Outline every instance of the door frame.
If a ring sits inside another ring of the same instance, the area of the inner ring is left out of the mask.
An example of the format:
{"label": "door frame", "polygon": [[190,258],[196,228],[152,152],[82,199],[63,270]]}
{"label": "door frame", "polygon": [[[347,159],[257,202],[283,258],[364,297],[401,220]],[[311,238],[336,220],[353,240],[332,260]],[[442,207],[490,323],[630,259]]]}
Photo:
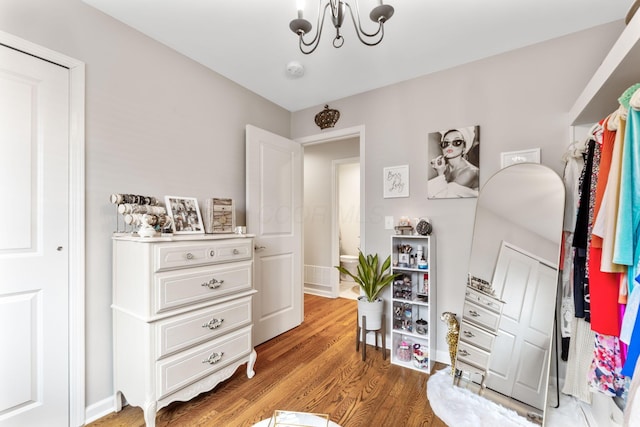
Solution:
{"label": "door frame", "polygon": [[[340,265],[340,252],[339,227],[340,223],[339,216],[339,210],[340,206],[339,197],[339,186],[338,173],[339,165],[360,163],[360,159],[355,157],[337,159],[332,161],[332,186],[331,227],[331,258],[334,265]],[[332,297],[338,297],[340,293],[340,275],[338,271],[333,268],[331,277]],[[362,207],[360,207],[360,216],[362,216]],[[360,184],[360,192],[362,192],[362,187]]]}
{"label": "door frame", "polygon": [[69,425],[84,425],[85,421],[85,254],[85,217],[84,213],[85,199],[85,66],[83,62],[0,30],[0,44],[5,46],[62,66],[69,70],[69,176],[69,240],[68,244],[69,258],[69,313]]}
{"label": "door frame", "polygon": [[[365,219],[362,214],[365,206],[365,188],[366,184],[365,177],[365,125],[360,125],[341,129],[328,131],[317,134],[293,139],[302,145],[304,157],[304,146],[318,144],[351,138],[359,138],[360,183],[360,211],[361,215],[360,234],[360,248],[364,253],[366,248],[365,237]],[[336,219],[332,217],[332,244],[331,253],[332,265],[339,265],[340,260],[339,255],[339,247],[336,240],[337,233],[334,227],[336,227]],[[333,288],[339,287],[339,274],[336,269],[332,269],[331,284]],[[303,228],[303,248],[304,246],[304,226]],[[304,255],[302,261],[304,265]]]}

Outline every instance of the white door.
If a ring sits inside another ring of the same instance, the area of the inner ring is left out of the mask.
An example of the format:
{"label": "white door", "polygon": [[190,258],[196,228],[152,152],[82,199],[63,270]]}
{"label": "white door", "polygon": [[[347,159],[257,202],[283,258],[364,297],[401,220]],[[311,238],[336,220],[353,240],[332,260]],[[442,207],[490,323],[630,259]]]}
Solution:
{"label": "white door", "polygon": [[255,235],[254,284],[258,292],[254,299],[253,319],[254,323],[254,345],[264,342],[301,324],[303,317],[302,236],[302,147],[298,143],[247,124],[246,131],[246,205],[247,233]]}
{"label": "white door", "polygon": [[493,285],[497,295],[505,302],[497,336],[491,355],[487,387],[514,398],[539,409],[545,408],[547,378],[552,339],[553,320],[554,316],[550,315],[555,309],[557,271],[536,259],[503,244],[500,252],[493,279]]}
{"label": "white door", "polygon": [[4,206],[0,210],[0,224],[4,225],[0,238],[0,344],[0,426],[48,426],[69,424],[69,405],[68,242],[68,205],[69,73],[67,69],[0,45],[0,179],[0,198]]}

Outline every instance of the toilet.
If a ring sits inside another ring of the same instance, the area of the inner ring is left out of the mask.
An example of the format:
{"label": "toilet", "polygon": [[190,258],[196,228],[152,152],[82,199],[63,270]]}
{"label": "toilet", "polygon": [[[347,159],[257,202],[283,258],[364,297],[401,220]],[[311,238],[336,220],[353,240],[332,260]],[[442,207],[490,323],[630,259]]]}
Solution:
{"label": "toilet", "polygon": [[[340,266],[343,267],[352,274],[357,276],[358,256],[352,255],[340,255]],[[340,281],[347,281],[354,282],[353,278],[341,272],[340,277]]]}

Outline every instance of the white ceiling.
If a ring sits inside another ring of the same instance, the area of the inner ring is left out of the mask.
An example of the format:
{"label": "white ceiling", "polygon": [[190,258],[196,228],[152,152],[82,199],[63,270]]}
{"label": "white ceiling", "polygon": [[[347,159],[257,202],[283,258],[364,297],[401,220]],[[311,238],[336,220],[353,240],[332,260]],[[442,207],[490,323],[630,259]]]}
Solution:
{"label": "white ceiling", "polygon": [[[632,4],[632,0],[384,0],[395,8],[395,14],[385,25],[385,38],[379,46],[367,47],[358,41],[349,16],[345,20],[342,32],[345,39],[344,46],[338,50],[332,46],[334,30],[327,17],[319,47],[310,56],[299,52],[297,36],[289,29],[289,21],[296,17],[296,0],[82,0],[88,4],[121,21],[290,111],[295,111],[437,71],[623,18]],[[368,18],[369,11],[377,4],[377,0],[359,0],[365,30],[373,31],[375,26]],[[304,16],[316,27],[318,0],[305,0]],[[286,73],[287,63],[298,60],[305,68],[305,76],[295,79]]]}

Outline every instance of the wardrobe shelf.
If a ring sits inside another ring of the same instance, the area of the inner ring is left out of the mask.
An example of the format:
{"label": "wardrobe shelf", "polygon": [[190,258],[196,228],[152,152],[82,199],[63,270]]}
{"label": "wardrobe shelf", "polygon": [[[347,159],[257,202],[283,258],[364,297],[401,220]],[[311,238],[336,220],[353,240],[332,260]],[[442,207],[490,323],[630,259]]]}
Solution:
{"label": "wardrobe shelf", "polygon": [[640,13],[637,13],[625,28],[605,58],[570,110],[568,116],[570,125],[575,126],[595,123],[607,116],[618,108],[618,99],[627,88],[640,81]]}

